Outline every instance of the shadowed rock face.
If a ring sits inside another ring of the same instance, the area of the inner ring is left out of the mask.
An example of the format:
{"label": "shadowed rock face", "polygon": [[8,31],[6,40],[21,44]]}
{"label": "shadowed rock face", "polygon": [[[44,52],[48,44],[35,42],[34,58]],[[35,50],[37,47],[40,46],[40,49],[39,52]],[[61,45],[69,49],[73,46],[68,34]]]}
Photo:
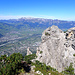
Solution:
{"label": "shadowed rock face", "polygon": [[67,41],[71,42],[71,45],[74,50],[75,50],[75,27],[70,29],[66,32],[66,37]]}
{"label": "shadowed rock face", "polygon": [[37,47],[37,51],[36,55],[38,56],[37,59],[38,60],[41,62],[43,62],[47,65],[49,65],[55,68],[60,72],[63,70],[65,70],[63,69],[71,64],[69,63],[73,63],[73,65],[74,69],[75,67],[74,65],[75,57],[72,55],[75,54],[75,36],[74,38],[75,34],[75,31],[74,33],[75,29],[75,28],[72,28],[70,29],[65,33],[56,26],[52,25],[54,26],[47,28],[42,34],[42,38],[41,36],[42,41],[40,46],[39,47],[38,49]]}

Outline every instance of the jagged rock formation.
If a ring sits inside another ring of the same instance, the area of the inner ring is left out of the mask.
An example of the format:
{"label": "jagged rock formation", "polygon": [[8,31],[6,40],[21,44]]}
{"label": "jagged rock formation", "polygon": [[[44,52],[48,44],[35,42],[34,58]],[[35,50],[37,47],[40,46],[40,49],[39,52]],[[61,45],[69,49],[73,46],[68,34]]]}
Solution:
{"label": "jagged rock formation", "polygon": [[70,29],[65,33],[56,26],[52,25],[54,26],[47,28],[42,34],[42,38],[41,36],[42,40],[41,45],[40,45],[38,49],[37,47],[37,54],[36,52],[37,58],[36,60],[40,60],[38,61],[43,62],[47,65],[49,65],[53,67],[54,68],[56,68],[60,73],[63,69],[64,71],[64,68],[70,65],[70,63],[73,63],[73,67],[75,68],[75,57],[72,55],[75,54],[75,27]]}
{"label": "jagged rock formation", "polygon": [[31,52],[29,46],[27,49],[27,55],[29,55],[33,53]]}

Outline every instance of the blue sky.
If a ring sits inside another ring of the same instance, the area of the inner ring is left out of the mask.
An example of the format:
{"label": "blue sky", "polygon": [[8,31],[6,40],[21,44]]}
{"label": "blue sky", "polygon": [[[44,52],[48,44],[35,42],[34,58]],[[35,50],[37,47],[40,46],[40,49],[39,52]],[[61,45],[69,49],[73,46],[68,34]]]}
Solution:
{"label": "blue sky", "polygon": [[10,19],[15,18],[26,17],[30,17],[43,18],[54,19],[67,20],[71,20],[75,21],[75,0],[0,0],[0,19]]}

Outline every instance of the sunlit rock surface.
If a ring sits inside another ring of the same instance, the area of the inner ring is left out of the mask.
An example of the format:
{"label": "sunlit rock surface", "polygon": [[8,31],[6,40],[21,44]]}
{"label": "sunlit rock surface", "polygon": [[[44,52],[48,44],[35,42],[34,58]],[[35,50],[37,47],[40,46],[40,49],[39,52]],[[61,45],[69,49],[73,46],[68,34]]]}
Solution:
{"label": "sunlit rock surface", "polygon": [[49,65],[53,67],[54,68],[55,68],[60,72],[64,70],[64,68],[70,65],[70,63],[73,63],[73,67],[75,68],[75,62],[74,64],[75,60],[75,57],[72,55],[75,54],[75,27],[70,29],[65,33],[56,26],[52,25],[54,26],[47,28],[42,34],[42,38],[41,36],[42,41],[40,46],[39,47],[38,49],[37,47],[37,54],[36,52],[37,58],[36,60],[40,60],[38,61],[43,62],[47,65]]}

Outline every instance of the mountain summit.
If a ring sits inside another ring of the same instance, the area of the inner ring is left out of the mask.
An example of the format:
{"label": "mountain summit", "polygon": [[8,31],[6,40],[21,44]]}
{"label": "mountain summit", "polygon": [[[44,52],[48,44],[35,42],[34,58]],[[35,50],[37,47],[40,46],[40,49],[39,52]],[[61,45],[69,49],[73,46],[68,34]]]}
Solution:
{"label": "mountain summit", "polygon": [[48,28],[42,33],[42,38],[41,36],[42,41],[40,46],[39,47],[38,49],[37,47],[37,54],[36,52],[37,57],[37,61],[38,60],[41,62],[46,63],[44,64],[49,65],[54,68],[55,68],[60,72],[64,70],[64,68],[70,65],[70,63],[73,63],[73,67],[75,68],[75,62],[74,64],[75,58],[74,56],[75,52],[75,27],[70,29],[65,33],[56,26],[52,25],[54,26],[52,26]]}

